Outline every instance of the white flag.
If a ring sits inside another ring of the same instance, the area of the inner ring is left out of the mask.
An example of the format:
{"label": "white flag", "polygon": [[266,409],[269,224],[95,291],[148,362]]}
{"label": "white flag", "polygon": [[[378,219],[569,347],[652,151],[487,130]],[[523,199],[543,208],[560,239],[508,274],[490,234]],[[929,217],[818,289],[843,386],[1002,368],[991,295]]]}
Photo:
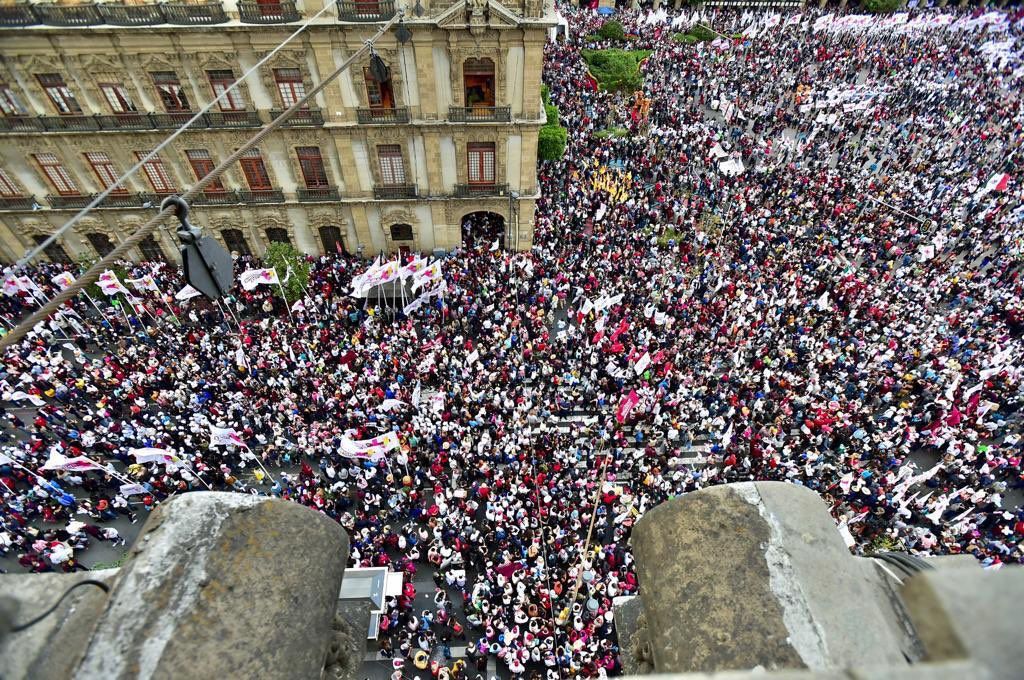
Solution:
{"label": "white flag", "polygon": [[67,272],[63,272],[51,278],[52,283],[58,287],[62,291],[71,285],[75,281],[75,277]]}
{"label": "white flag", "polygon": [[209,447],[211,448],[218,445],[233,445],[248,448],[240,434],[234,428],[220,428],[210,425],[210,431],[211,441]]}
{"label": "white flag", "polygon": [[647,368],[651,362],[651,358],[649,352],[645,352],[642,357],[638,360],[634,366],[634,370],[637,375],[641,375]]}
{"label": "white flag", "polygon": [[27,399],[35,406],[39,407],[43,406],[46,402],[38,396],[29,394],[23,391],[15,391],[4,395],[3,394],[3,399],[7,401],[19,401]]}
{"label": "white flag", "polygon": [[119,491],[121,496],[128,497],[132,495],[144,494],[148,493],[147,489],[141,484],[134,483],[132,484],[125,484],[121,485]]}
{"label": "white flag", "polygon": [[264,269],[245,270],[240,276],[240,282],[244,290],[250,291],[261,285],[267,285],[281,283],[276,271],[274,268]]}
{"label": "white flag", "polygon": [[476,363],[479,358],[479,350],[475,350],[467,356],[466,359],[466,365],[471,366]]}
{"label": "white flag", "polygon": [[141,464],[150,462],[175,463],[180,461],[180,458],[168,451],[163,449],[149,447],[130,449],[128,454],[135,458],[137,463]]}
{"label": "white flag", "polygon": [[303,299],[299,299],[292,305],[291,310],[294,312],[304,312],[306,309],[306,307]]}
{"label": "white flag", "polygon": [[174,295],[176,300],[183,301],[202,295],[202,293],[190,285],[186,284],[179,292]]}
{"label": "white flag", "polygon": [[157,292],[159,292],[159,288],[154,279],[151,275],[145,275],[136,280],[129,279],[125,280],[138,290],[147,290]]}
{"label": "white flag", "polygon": [[40,468],[44,470],[61,470],[72,471],[105,470],[103,466],[83,456],[68,458],[58,453],[53,453],[45,464]]}
{"label": "white flag", "polygon": [[412,405],[418,409],[419,407],[421,396],[421,381],[417,379],[417,383],[413,391],[411,399],[412,401]]}

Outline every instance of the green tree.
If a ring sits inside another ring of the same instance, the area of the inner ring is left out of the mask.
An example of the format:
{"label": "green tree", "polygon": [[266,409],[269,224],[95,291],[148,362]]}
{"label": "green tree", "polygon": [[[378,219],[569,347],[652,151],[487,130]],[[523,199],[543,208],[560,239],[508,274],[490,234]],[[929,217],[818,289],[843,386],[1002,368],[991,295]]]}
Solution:
{"label": "green tree", "polygon": [[567,131],[564,127],[557,125],[546,125],[541,128],[539,132],[538,143],[538,156],[543,160],[553,161],[561,159],[564,154],[567,143]]}
{"label": "green tree", "polygon": [[625,32],[623,26],[619,21],[610,20],[603,23],[596,34],[601,38],[607,40],[620,41],[625,40]]}
{"label": "green tree", "polygon": [[602,89],[609,91],[634,92],[642,86],[643,78],[639,71],[639,64],[651,54],[651,50],[623,50],[619,49],[591,50],[583,49],[581,55],[587,63],[590,71]]}
{"label": "green tree", "polygon": [[[99,258],[88,254],[81,254],[76,260],[79,266],[79,277],[91,268],[95,263],[99,261]],[[109,298],[95,282],[85,287],[84,291],[101,305]],[[132,290],[125,282],[127,277],[127,270],[122,266],[115,264],[109,269],[116,274],[118,279],[127,289]]]}
{"label": "green tree", "polygon": [[[310,266],[304,254],[289,243],[274,242],[270,244],[263,258],[264,266],[273,267],[282,283],[286,300],[290,304],[304,296],[303,289],[308,287]],[[291,269],[290,278],[287,272]],[[284,282],[287,276],[289,281]]]}
{"label": "green tree", "polygon": [[865,11],[873,13],[892,13],[899,9],[904,5],[903,0],[863,0],[862,6]]}
{"label": "green tree", "polygon": [[546,125],[559,125],[559,111],[557,107],[549,104],[545,105],[546,119]]}

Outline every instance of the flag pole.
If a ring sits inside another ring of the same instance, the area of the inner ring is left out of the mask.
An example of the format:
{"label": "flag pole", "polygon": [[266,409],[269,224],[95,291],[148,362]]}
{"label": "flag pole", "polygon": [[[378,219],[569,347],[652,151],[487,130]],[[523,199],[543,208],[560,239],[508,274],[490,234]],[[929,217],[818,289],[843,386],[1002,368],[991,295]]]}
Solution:
{"label": "flag pole", "polygon": [[92,304],[96,310],[108,325],[112,330],[113,328],[112,324],[109,319],[100,308],[93,298],[88,293],[83,290],[82,293]]}

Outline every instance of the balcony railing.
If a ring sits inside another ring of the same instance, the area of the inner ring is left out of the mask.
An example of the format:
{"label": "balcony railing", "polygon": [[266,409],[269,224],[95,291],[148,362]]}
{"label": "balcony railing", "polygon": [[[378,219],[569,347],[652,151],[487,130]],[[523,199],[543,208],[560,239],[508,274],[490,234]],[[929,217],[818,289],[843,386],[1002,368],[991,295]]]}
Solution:
{"label": "balcony railing", "polygon": [[416,185],[391,185],[387,186],[378,186],[374,188],[374,198],[378,200],[385,200],[408,199],[417,198],[417,189]]}
{"label": "balcony railing", "polygon": [[33,210],[33,205],[37,204],[34,196],[18,196],[14,197],[0,197],[0,210]]}
{"label": "balcony railing", "polygon": [[505,196],[508,192],[508,184],[461,184],[455,186],[454,194],[456,198],[468,198],[488,196]]}
{"label": "balcony railing", "polygon": [[238,6],[241,22],[251,24],[271,24],[295,22],[299,20],[300,16],[292,0],[281,0],[277,2],[265,4],[258,2],[239,2]]}
{"label": "balcony railing", "polygon": [[357,116],[359,124],[407,124],[409,121],[408,109],[404,107],[400,108],[384,108],[380,109],[368,108],[361,108],[357,110]]}
{"label": "balcony railing", "polygon": [[220,128],[241,128],[262,127],[262,122],[257,111],[219,111],[206,114],[209,127]]}
{"label": "balcony railing", "polygon": [[96,120],[100,129],[107,130],[131,130],[154,129],[155,125],[149,114],[143,113],[123,113],[125,114],[101,115],[95,116]]}
{"label": "balcony railing", "polygon": [[394,0],[340,0],[337,4],[339,16],[339,20],[350,22],[379,22],[386,21],[392,18],[396,12]]}
{"label": "balcony railing", "polygon": [[337,189],[332,187],[326,187],[324,188],[299,188],[297,191],[297,197],[300,202],[314,202],[335,201],[339,200],[339,195]]}
{"label": "balcony railing", "polygon": [[40,19],[33,10],[33,6],[27,3],[19,3],[10,5],[0,5],[0,27],[17,27],[34,25],[40,23]]}
{"label": "balcony railing", "polygon": [[123,192],[109,195],[101,202],[99,207],[108,208],[140,208],[147,199],[147,194]]}
{"label": "balcony railing", "polygon": [[35,9],[43,23],[55,26],[91,26],[103,23],[103,19],[96,5],[92,4],[64,5],[36,4]]}
{"label": "balcony railing", "polygon": [[269,189],[267,190],[247,190],[239,191],[239,196],[242,203],[284,203],[284,198],[282,190],[278,189]]}
{"label": "balcony railing", "polygon": [[179,25],[208,25],[224,23],[229,20],[220,1],[216,2],[211,2],[200,4],[163,4],[163,13],[168,23]]}
{"label": "balcony railing", "polygon": [[234,190],[212,191],[208,190],[200,193],[192,198],[192,202],[197,205],[219,205],[236,204],[240,202],[238,192]]}
{"label": "balcony railing", "polygon": [[14,132],[31,131],[41,131],[45,129],[41,117],[33,116],[11,116],[7,117],[0,117],[0,131],[10,131]]}
{"label": "balcony railing", "polygon": [[[323,126],[324,122],[322,112],[318,109],[308,109],[306,110],[298,110],[293,113],[283,125],[286,126]],[[284,110],[272,110],[270,113],[272,119],[277,118]]]}
{"label": "balcony railing", "polygon": [[[153,113],[149,114],[155,128],[160,129],[175,129],[183,125],[190,120],[195,114],[192,112],[175,112],[171,113]],[[203,128],[208,127],[205,115],[192,124],[191,128]]]}
{"label": "balcony railing", "polygon": [[474,106],[472,107],[450,107],[449,112],[449,120],[453,122],[473,123],[476,122],[511,122],[511,111],[509,106],[494,107]]}
{"label": "balcony railing", "polygon": [[95,116],[81,115],[67,115],[63,116],[45,116],[41,117],[44,129],[48,131],[90,131],[99,129],[99,125]]}
{"label": "balcony railing", "polygon": [[133,5],[106,2],[97,6],[104,23],[119,26],[136,26],[155,25],[167,23],[159,4],[151,4]]}
{"label": "balcony railing", "polygon": [[57,195],[48,195],[46,199],[52,208],[57,209],[79,209],[84,207],[90,203],[94,195],[69,195],[65,196]]}

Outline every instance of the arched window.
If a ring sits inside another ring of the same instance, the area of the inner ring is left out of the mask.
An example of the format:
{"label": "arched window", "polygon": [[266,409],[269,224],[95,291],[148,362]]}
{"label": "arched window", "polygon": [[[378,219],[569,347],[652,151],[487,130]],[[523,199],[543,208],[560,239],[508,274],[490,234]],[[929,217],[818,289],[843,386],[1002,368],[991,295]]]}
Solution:
{"label": "arched window", "polygon": [[391,226],[391,238],[395,241],[413,241],[413,230],[411,225],[407,224],[395,224]]}
{"label": "arched window", "polygon": [[[65,264],[71,264],[72,260],[62,246],[57,241],[47,246],[44,251],[51,262]],[[34,237],[36,245],[40,245],[49,237],[42,235],[38,235]]]}
{"label": "arched window", "polygon": [[114,245],[106,235],[94,232],[86,235],[87,239],[99,255],[100,257],[104,257],[114,249]]}
{"label": "arched window", "polygon": [[145,261],[154,262],[165,261],[165,255],[161,247],[152,235],[149,235],[140,242],[139,247]]}
{"label": "arched window", "polygon": [[466,108],[483,107],[495,107],[495,71],[494,62],[488,58],[478,59],[471,58],[465,61],[463,67],[465,94],[465,104]]}
{"label": "arched window", "polygon": [[333,226],[324,226],[319,229],[320,236],[324,251],[327,253],[347,254],[340,228]]}
{"label": "arched window", "polygon": [[267,239],[270,243],[290,243],[289,236],[287,230],[283,228],[267,228],[265,232]]}
{"label": "arched window", "polygon": [[241,256],[247,255],[251,255],[251,251],[241,231],[236,229],[226,229],[222,231],[222,237],[228,250],[236,253]]}

